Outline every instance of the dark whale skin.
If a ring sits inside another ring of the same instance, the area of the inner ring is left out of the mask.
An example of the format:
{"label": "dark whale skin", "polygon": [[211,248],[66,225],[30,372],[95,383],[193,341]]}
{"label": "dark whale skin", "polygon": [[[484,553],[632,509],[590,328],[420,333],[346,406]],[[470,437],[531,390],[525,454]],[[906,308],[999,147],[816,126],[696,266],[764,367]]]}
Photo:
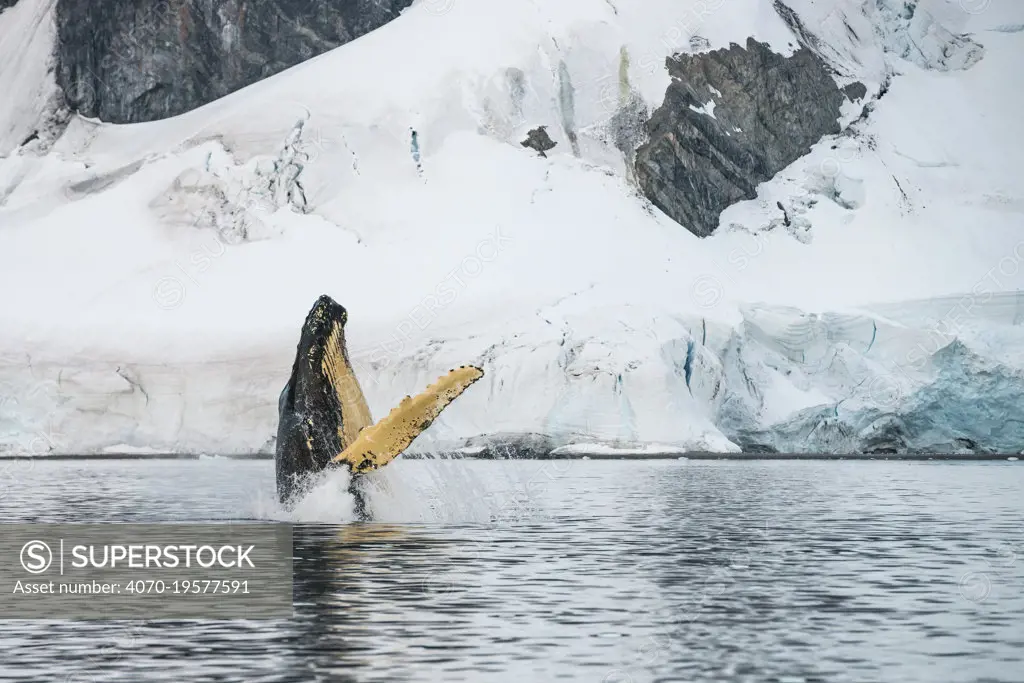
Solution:
{"label": "dark whale skin", "polygon": [[[346,309],[326,295],[321,295],[308,314],[302,329],[290,377],[279,398],[279,421],[275,456],[277,492],[280,502],[288,505],[308,475],[317,473],[332,465],[332,460],[342,449],[341,431],[345,417],[343,407],[333,384],[322,368],[328,342],[336,324],[343,328],[348,319]],[[342,336],[341,345],[343,353],[345,348]]]}

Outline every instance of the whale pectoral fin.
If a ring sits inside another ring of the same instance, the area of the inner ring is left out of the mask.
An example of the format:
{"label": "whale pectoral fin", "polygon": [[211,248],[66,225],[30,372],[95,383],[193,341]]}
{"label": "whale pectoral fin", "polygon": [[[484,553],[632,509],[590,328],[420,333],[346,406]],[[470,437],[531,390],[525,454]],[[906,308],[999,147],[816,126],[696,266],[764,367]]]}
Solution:
{"label": "whale pectoral fin", "polygon": [[373,423],[367,402],[348,358],[342,326],[336,321],[327,342],[322,362],[322,372],[336,393],[341,413],[338,431],[340,443],[343,450],[356,441],[358,434]]}
{"label": "whale pectoral fin", "polygon": [[334,458],[334,462],[347,463],[354,473],[366,472],[385,465],[404,451],[422,431],[428,427],[443,409],[471,385],[483,376],[483,370],[474,366],[463,366],[447,373],[415,397],[406,397],[388,415],[372,426],[364,429],[359,433],[355,441]]}

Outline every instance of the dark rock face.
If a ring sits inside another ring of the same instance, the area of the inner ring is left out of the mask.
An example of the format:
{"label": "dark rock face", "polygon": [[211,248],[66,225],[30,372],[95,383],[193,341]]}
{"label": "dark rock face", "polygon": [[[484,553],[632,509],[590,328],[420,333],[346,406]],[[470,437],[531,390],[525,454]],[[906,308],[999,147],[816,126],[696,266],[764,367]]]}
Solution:
{"label": "dark rock face", "polygon": [[[303,326],[291,375],[279,399],[279,421],[275,456],[277,489],[280,502],[287,503],[304,483],[303,477],[320,471],[331,465],[332,458],[342,451],[343,407],[331,377],[323,371],[323,362],[336,326],[344,327],[348,314],[341,305],[326,295],[320,297],[309,312]],[[336,340],[344,350],[344,339]]]}
{"label": "dark rock face", "polygon": [[10,7],[12,7],[16,4],[18,0],[0,0],[0,12],[1,12]]}
{"label": "dark rock face", "polygon": [[181,114],[357,38],[389,22],[411,4],[409,0],[106,0],[57,0],[57,80],[70,107],[84,115],[119,124],[154,120]]}
{"label": "dark rock face", "polygon": [[660,107],[648,122],[649,141],[638,148],[635,160],[636,177],[644,194],[660,209],[699,237],[709,235],[717,228],[720,212],[735,202],[756,197],[756,187],[805,154],[822,136],[840,132],[838,118],[844,97],[822,60],[806,47],[787,58],[771,51],[768,45],[749,38],[745,49],[734,44],[729,48],[701,54],[680,54],[666,61],[673,80]]}
{"label": "dark rock face", "polygon": [[846,96],[851,102],[855,102],[864,98],[867,94],[867,88],[862,82],[854,82],[844,87],[843,91]]}
{"label": "dark rock face", "polygon": [[542,126],[528,131],[526,140],[522,141],[520,145],[536,150],[542,157],[546,157],[546,151],[554,148],[556,144],[550,137],[546,130],[546,126]]}

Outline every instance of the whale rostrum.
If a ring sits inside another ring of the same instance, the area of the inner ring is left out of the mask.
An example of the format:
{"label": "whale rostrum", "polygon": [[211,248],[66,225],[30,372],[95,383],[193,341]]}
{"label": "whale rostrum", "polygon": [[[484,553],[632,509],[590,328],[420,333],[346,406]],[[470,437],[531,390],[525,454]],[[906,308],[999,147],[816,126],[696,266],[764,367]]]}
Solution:
{"label": "whale rostrum", "polygon": [[315,302],[303,325],[290,378],[280,396],[278,435],[275,455],[278,497],[287,507],[312,475],[332,466],[345,465],[352,471],[358,509],[363,507],[355,482],[357,477],[385,465],[406,450],[452,401],[483,376],[481,368],[467,365],[451,370],[414,397],[407,396],[385,417],[375,424],[348,355],[345,334],[347,310],[324,294]]}

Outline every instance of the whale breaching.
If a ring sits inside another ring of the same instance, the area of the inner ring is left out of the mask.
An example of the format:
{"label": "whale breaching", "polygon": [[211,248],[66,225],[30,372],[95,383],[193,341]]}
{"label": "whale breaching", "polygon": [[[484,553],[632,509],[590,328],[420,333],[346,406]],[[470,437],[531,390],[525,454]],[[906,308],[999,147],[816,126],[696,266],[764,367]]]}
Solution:
{"label": "whale breaching", "polygon": [[286,507],[290,507],[311,475],[333,466],[347,466],[353,476],[351,489],[356,498],[357,514],[365,519],[365,503],[358,485],[358,476],[387,464],[405,450],[455,398],[484,375],[480,368],[467,365],[451,370],[415,397],[407,396],[385,417],[373,425],[369,408],[349,359],[344,332],[347,316],[346,309],[325,294],[315,302],[307,316],[301,332],[291,375],[279,398],[279,420],[275,460],[278,499]]}

